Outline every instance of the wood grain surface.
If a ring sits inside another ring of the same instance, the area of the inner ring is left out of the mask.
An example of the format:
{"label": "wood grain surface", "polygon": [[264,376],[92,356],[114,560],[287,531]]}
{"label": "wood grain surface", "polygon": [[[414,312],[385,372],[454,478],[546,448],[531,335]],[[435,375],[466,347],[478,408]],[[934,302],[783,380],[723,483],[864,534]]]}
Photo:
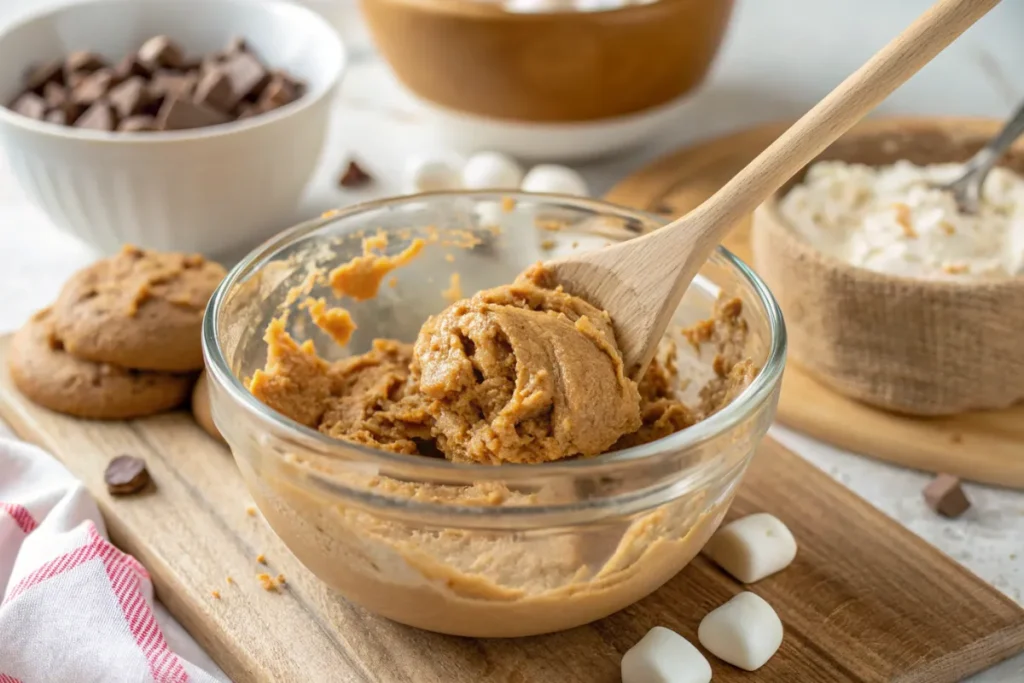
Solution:
{"label": "wood grain surface", "polygon": [[[904,466],[931,472],[947,472],[969,480],[1024,490],[1024,405],[1001,411],[976,412],[938,418],[914,418],[886,412],[839,395],[800,370],[790,359],[785,375],[777,416],[781,423],[842,448]],[[675,216],[685,213],[708,198],[788,127],[784,122],[749,129],[672,153],[623,180],[605,196],[611,202]],[[749,235],[749,218],[740,221],[722,244],[748,263],[752,263]],[[1002,124],[997,120],[945,119],[952,127],[976,129],[979,135],[994,135]],[[873,126],[871,119],[859,125]],[[921,121],[907,117],[906,122]]]}
{"label": "wood grain surface", "polygon": [[[428,633],[375,617],[329,591],[296,561],[258,515],[246,514],[251,502],[228,451],[203,432],[185,411],[132,422],[89,422],[57,415],[26,402],[10,384],[4,356],[8,340],[0,340],[0,413],[21,436],[48,449],[84,482],[98,501],[114,542],[139,558],[151,572],[159,597],[235,681],[410,683],[611,683],[619,680],[620,656],[654,625],[668,626],[695,642],[699,618],[742,588],[700,557],[656,593],[607,619],[563,633],[512,640],[472,640]],[[769,440],[763,443],[736,498],[729,517],[760,511],[772,512],[790,526],[801,547],[793,566],[751,588],[774,605],[785,625],[785,639],[777,655],[757,673],[745,673],[711,658],[716,682],[825,683],[893,681],[939,683],[956,681],[1024,649],[1024,610],[794,454]],[[145,458],[155,483],[153,492],[135,497],[115,498],[106,493],[102,473],[110,458],[125,452]],[[264,592],[254,575],[264,571],[284,574],[288,583],[280,592]],[[264,553],[268,567],[256,562]]]}

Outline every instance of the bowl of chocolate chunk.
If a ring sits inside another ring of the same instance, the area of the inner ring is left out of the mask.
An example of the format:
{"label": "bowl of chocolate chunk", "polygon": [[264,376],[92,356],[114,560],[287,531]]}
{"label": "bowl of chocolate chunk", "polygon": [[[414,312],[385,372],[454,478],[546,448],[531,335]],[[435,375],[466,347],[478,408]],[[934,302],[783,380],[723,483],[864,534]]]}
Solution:
{"label": "bowl of chocolate chunk", "polygon": [[346,598],[395,621],[438,632],[474,637],[512,637],[559,631],[602,618],[657,590],[696,555],[717,528],[774,413],[784,364],[785,334],[780,312],[766,287],[748,268],[723,249],[716,252],[692,283],[650,368],[638,382],[626,375],[612,320],[606,312],[558,287],[542,260],[630,238],[664,224],[659,218],[591,200],[547,195],[468,192],[426,194],[363,204],[293,228],[253,252],[224,281],[208,307],[203,332],[212,415],[261,511],[274,530],[311,571]]}
{"label": "bowl of chocolate chunk", "polygon": [[1024,399],[1024,157],[1024,144],[1014,144],[985,178],[976,207],[964,208],[948,186],[964,172],[966,161],[996,135],[1002,125],[999,121],[949,118],[891,118],[865,122],[852,129],[755,213],[752,237],[756,268],[771,287],[784,310],[791,341],[791,359],[831,389],[877,407],[912,415],[947,415],[973,410],[1005,408]]}
{"label": "bowl of chocolate chunk", "polygon": [[29,197],[58,227],[109,254],[128,242],[148,248],[222,254],[246,250],[290,222],[302,194],[315,169],[327,133],[330,105],[345,64],[345,53],[335,30],[312,10],[277,0],[256,3],[243,0],[158,0],[138,4],[129,0],[91,0],[46,10],[0,31],[0,137],[15,175]]}

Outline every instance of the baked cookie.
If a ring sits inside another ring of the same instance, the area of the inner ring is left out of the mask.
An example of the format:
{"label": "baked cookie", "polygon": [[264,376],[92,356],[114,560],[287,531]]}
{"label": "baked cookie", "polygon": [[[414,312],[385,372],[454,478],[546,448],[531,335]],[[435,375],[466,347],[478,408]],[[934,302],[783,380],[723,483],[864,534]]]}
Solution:
{"label": "baked cookie", "polygon": [[82,359],[113,364],[128,368],[169,372],[184,372],[202,369],[201,326],[206,303],[225,274],[223,267],[198,255],[153,252],[126,245],[117,255],[99,261],[79,271],[68,280],[53,307],[53,317],[57,334],[70,354]]}
{"label": "baked cookie", "polygon": [[201,428],[218,441],[225,442],[213,420],[210,406],[209,389],[206,371],[203,371],[195,385],[192,395],[191,407],[194,418]]}
{"label": "baked cookie", "polygon": [[176,407],[187,399],[195,375],[161,373],[130,370],[111,365],[81,360],[67,353],[55,332],[52,311],[48,308],[36,314],[15,334],[11,343],[8,360],[11,378],[21,393],[36,404],[55,411],[79,417],[99,419],[127,419],[159,413]]}

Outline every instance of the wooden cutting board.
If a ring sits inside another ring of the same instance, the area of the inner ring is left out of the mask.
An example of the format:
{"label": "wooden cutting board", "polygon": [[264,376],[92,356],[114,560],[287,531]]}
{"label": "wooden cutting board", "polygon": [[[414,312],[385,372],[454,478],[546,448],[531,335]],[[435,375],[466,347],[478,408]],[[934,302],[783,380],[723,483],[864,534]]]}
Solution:
{"label": "wooden cutting board", "polygon": [[[330,591],[298,563],[260,517],[246,514],[252,503],[228,450],[204,434],[185,411],[132,422],[95,423],[57,415],[28,403],[11,385],[5,362],[8,339],[0,339],[0,413],[21,436],[48,449],[82,480],[99,502],[113,541],[140,559],[150,571],[159,597],[235,681],[409,683],[609,683],[618,681],[621,655],[654,625],[665,625],[695,642],[699,618],[740,590],[740,586],[700,557],[651,597],[607,619],[560,634],[510,640],[478,640],[438,635],[395,624],[352,605]],[[733,504],[730,517],[767,510],[787,522],[801,545],[797,559],[788,569],[752,587],[775,607],[786,627],[782,648],[767,665],[753,675],[712,660],[715,683],[755,681],[760,683],[953,682],[1024,650],[1024,610],[797,456],[767,439],[760,449]],[[110,458],[126,452],[145,458],[156,486],[152,493],[115,499],[104,490],[103,471]],[[287,587],[279,593],[264,592],[254,576],[262,571],[285,574]],[[268,567],[255,562],[258,554],[265,554]]]}
{"label": "wooden cutting board", "polygon": [[[1024,490],[1024,405],[1002,411],[977,412],[939,418],[914,418],[879,410],[843,396],[823,386],[791,362],[787,366],[777,417],[785,425],[842,448],[904,466],[931,472],[946,472],[974,481]],[[605,197],[615,203],[669,215],[682,215],[704,201],[773,141],[789,124],[763,125],[675,152],[622,180]],[[753,263],[749,240],[750,220],[743,220],[722,244],[748,263]],[[962,128],[975,129],[981,137],[993,136],[1003,122],[972,119],[946,119]],[[859,125],[872,125],[870,120]]]}

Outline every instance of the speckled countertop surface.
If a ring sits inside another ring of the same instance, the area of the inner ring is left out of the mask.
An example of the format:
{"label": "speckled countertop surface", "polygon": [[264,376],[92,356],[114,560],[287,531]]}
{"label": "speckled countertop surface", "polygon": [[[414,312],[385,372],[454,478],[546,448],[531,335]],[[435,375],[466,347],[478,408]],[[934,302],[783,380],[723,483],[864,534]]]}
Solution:
{"label": "speckled countertop surface", "polygon": [[[680,114],[677,125],[641,150],[580,168],[596,192],[602,191],[652,158],[688,143],[764,121],[798,116],[928,5],[928,0],[865,0],[855,3],[844,0],[739,0],[736,21],[730,32],[725,49],[707,86]],[[974,506],[962,519],[952,521],[939,518],[924,505],[920,492],[929,477],[842,451],[778,426],[773,436],[1015,600],[1024,603],[1024,493],[972,485],[966,487]],[[370,56],[352,66],[338,99],[334,127],[322,170],[301,213],[306,214],[398,191],[398,175],[407,154],[436,150],[416,102],[397,85],[386,66]],[[881,112],[1004,116],[1024,97],[1024,43],[1019,38],[1019,27],[1024,26],[1024,4],[1005,2],[880,107]],[[0,332],[12,331],[32,311],[50,302],[66,275],[95,257],[87,247],[58,232],[26,201],[0,159]],[[363,193],[342,192],[332,184],[343,160],[355,153],[381,181]],[[1024,681],[1023,655],[974,679],[983,682]],[[0,2],[0,23],[11,8]]]}

